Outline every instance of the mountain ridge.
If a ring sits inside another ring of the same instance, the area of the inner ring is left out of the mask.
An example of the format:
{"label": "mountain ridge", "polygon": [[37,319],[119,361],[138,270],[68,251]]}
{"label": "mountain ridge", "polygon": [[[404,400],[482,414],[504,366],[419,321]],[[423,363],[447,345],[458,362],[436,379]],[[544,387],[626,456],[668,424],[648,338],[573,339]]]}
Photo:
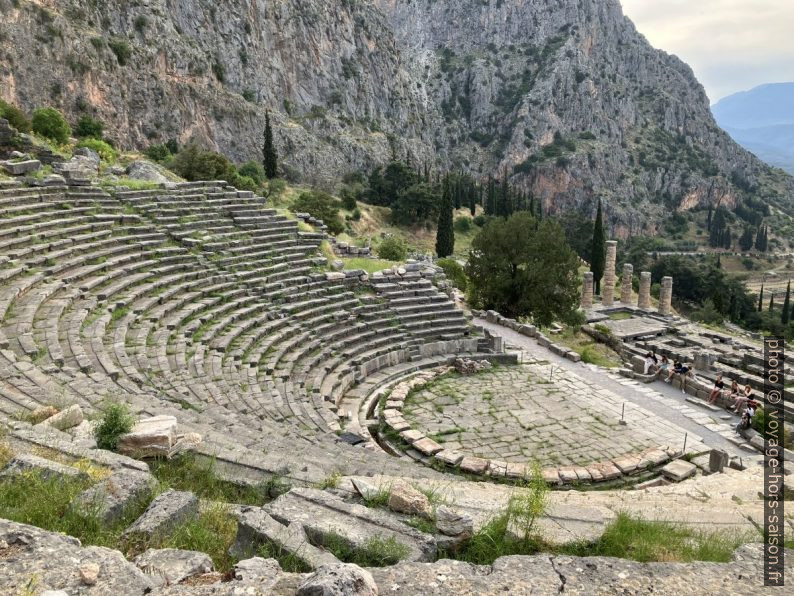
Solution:
{"label": "mountain ridge", "polygon": [[443,169],[460,168],[479,177],[509,175],[513,184],[539,197],[550,214],[573,208],[592,214],[599,197],[605,201],[607,222],[615,236],[656,233],[670,213],[762,199],[789,213],[794,209],[794,183],[733,143],[713,120],[706,95],[689,67],[677,58],[652,48],[623,13],[618,0],[453,0],[443,3],[426,0],[310,0],[269,3],[257,0],[235,0],[222,4],[201,0],[153,0],[135,5],[112,0],[103,4],[86,1],[40,2],[1,0],[0,45],[8,64],[0,67],[0,96],[27,109],[52,103],[74,119],[86,111],[103,119],[119,145],[140,147],[172,138],[195,139],[240,161],[258,158],[265,111],[271,110],[276,138],[289,177],[320,185],[332,185],[344,172],[369,169],[397,157]]}

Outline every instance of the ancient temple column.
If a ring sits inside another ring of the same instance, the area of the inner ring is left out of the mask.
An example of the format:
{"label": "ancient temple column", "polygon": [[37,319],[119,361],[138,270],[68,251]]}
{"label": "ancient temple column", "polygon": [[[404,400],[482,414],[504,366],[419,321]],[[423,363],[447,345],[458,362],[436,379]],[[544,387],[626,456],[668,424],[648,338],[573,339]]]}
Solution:
{"label": "ancient temple column", "polygon": [[586,272],[584,275],[581,300],[581,306],[584,311],[589,310],[593,304],[593,297],[594,275],[592,272]]}
{"label": "ancient temple column", "polygon": [[602,302],[603,306],[608,307],[612,306],[614,302],[614,289],[616,278],[616,267],[617,241],[606,241],[606,258],[603,283],[602,296]]}
{"label": "ancient temple column", "polygon": [[624,264],[622,276],[622,285],[620,301],[624,304],[630,304],[632,295],[633,267],[631,264]]}
{"label": "ancient temple column", "polygon": [[669,315],[671,312],[672,288],[673,284],[673,277],[663,277],[661,281],[659,309],[659,313],[663,315]]}
{"label": "ancient temple column", "polygon": [[651,277],[651,272],[641,272],[640,277],[639,291],[638,308],[645,310],[650,309],[651,304],[650,299]]}

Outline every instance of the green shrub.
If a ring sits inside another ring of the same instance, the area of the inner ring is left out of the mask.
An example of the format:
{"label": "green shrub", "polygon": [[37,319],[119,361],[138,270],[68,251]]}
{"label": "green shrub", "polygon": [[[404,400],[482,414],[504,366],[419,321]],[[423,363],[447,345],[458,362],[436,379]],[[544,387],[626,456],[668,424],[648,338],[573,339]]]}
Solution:
{"label": "green shrub", "polygon": [[298,199],[293,205],[291,210],[296,213],[305,212],[316,218],[323,220],[329,231],[333,234],[338,234],[344,231],[344,225],[339,215],[339,201],[330,195],[321,191],[302,192]]}
{"label": "green shrub", "polygon": [[252,179],[259,185],[266,179],[264,168],[261,163],[254,161],[250,161],[245,163],[238,168],[238,172],[242,176],[248,177]]}
{"label": "green shrub", "polygon": [[119,403],[110,403],[105,408],[101,419],[94,432],[94,436],[96,440],[98,448],[114,451],[117,448],[119,437],[131,431],[135,422],[134,416],[130,413],[129,409],[125,404]]}
{"label": "green shrub", "polygon": [[158,144],[156,145],[152,145],[147,148],[143,153],[151,160],[157,162],[163,162],[172,156],[172,154],[168,147],[164,144]]}
{"label": "green shrub", "polygon": [[357,207],[355,208],[354,208],[351,215],[351,219],[354,221],[359,221],[361,218],[362,214],[359,208]]}
{"label": "green shrub", "polygon": [[119,38],[113,38],[108,41],[108,45],[115,55],[120,66],[126,66],[132,54],[132,50],[129,44],[126,40]]}
{"label": "green shrub", "polygon": [[458,289],[465,292],[468,282],[464,269],[458,262],[450,258],[445,259],[440,259],[435,263],[441,267],[448,279]]}
{"label": "green shrub", "polygon": [[235,172],[235,168],[225,156],[215,152],[202,150],[196,144],[189,144],[180,151],[174,158],[170,166],[171,170],[188,181],[211,180],[223,179],[228,181]]}
{"label": "green shrub", "polygon": [[342,207],[347,210],[351,211],[355,209],[357,205],[357,201],[361,199],[364,191],[363,185],[359,182],[354,182],[349,184],[345,184],[340,191],[340,195],[342,202]]}
{"label": "green shrub", "polygon": [[100,121],[95,119],[88,115],[83,115],[79,120],[74,130],[75,136],[79,138],[92,138],[101,139],[104,131],[104,124]]}
{"label": "green shrub", "polygon": [[391,261],[403,261],[407,258],[408,248],[403,240],[395,236],[389,236],[381,241],[377,248],[377,253],[379,258]]}
{"label": "green shrub", "polygon": [[482,227],[486,224],[488,219],[486,215],[482,214],[480,214],[473,218],[473,223],[478,227]]}
{"label": "green shrub", "polygon": [[0,118],[6,119],[12,127],[16,128],[20,132],[27,133],[31,131],[31,122],[23,112],[19,108],[0,99]]}
{"label": "green shrub", "polygon": [[71,128],[61,113],[56,109],[47,107],[35,110],[32,121],[32,128],[35,133],[61,144],[67,143],[71,133]]}
{"label": "green shrub", "polygon": [[286,181],[280,178],[273,178],[268,183],[268,198],[274,201],[278,201],[281,197],[286,189]]}
{"label": "green shrub", "polygon": [[457,232],[466,233],[472,229],[472,218],[467,216],[462,216],[456,218],[454,222],[454,230]]}
{"label": "green shrub", "polygon": [[92,150],[99,154],[101,159],[109,163],[114,163],[118,156],[117,151],[105,141],[95,138],[86,138],[77,143],[77,148],[81,148],[84,147]]}

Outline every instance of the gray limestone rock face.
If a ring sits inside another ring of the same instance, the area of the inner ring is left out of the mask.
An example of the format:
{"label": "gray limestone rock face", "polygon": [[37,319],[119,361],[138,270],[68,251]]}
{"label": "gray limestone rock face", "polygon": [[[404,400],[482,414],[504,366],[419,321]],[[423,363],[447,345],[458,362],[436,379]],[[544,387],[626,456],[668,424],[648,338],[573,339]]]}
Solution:
{"label": "gray limestone rock face", "polygon": [[89,475],[76,468],[47,459],[28,454],[19,454],[14,457],[5,467],[0,473],[0,477],[4,477],[13,476],[28,472],[36,472],[41,474],[42,478],[48,480],[53,478],[62,479],[76,479],[87,480]]}
{"label": "gray limestone rock face", "polygon": [[366,570],[354,564],[339,564],[331,566],[323,566],[310,576],[302,583],[297,592],[297,596],[377,596],[379,592],[372,575]]}
{"label": "gray limestone rock face", "polygon": [[320,490],[304,488],[295,488],[263,507],[272,517],[284,524],[299,524],[305,531],[313,543],[321,544],[330,536],[341,538],[354,550],[364,550],[374,540],[387,540],[392,539],[406,548],[406,559],[411,560],[431,561],[436,551],[436,545],[432,536],[420,532],[404,524],[401,519],[385,511],[369,508],[362,505],[347,503],[340,498]]}
{"label": "gray limestone rock face", "polygon": [[206,553],[177,549],[166,548],[164,549],[150,549],[135,558],[134,562],[137,567],[163,585],[174,585],[187,578],[211,572],[214,568],[211,558]]}
{"label": "gray limestone rock face", "polygon": [[127,470],[114,472],[107,478],[91,487],[79,495],[72,506],[84,511],[92,511],[102,519],[104,523],[112,523],[121,518],[127,508],[150,495],[156,483],[156,479],[149,473]]}
{"label": "gray limestone rock face", "polygon": [[[7,545],[0,550],[0,585],[3,593],[14,594],[26,593],[32,578],[36,578],[35,588],[37,594],[48,590],[62,591],[67,594],[93,594],[142,595],[151,591],[156,584],[118,551],[100,547],[82,547],[77,539],[60,534],[46,531],[35,527],[0,519],[0,543]],[[94,565],[98,565],[99,569],[95,582],[89,589],[80,573],[82,567],[85,572]]]}
{"label": "gray limestone rock face", "polygon": [[169,490],[161,494],[153,500],[144,513],[124,532],[123,537],[129,537],[137,535],[152,536],[159,536],[164,535],[184,521],[198,515],[198,499],[193,493],[173,490]]}

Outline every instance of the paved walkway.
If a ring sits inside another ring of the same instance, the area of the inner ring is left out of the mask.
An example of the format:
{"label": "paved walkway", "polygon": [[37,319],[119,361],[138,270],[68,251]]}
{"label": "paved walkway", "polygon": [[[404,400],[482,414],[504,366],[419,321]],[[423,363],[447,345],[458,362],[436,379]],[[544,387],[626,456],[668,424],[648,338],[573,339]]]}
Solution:
{"label": "paved walkway", "polygon": [[[742,458],[746,465],[751,462],[761,464],[763,459],[760,453],[748,446],[739,447],[742,442],[733,429],[738,419],[724,411],[714,412],[686,401],[687,395],[661,381],[646,385],[620,376],[617,372],[582,363],[576,363],[556,355],[538,344],[534,339],[526,337],[502,326],[490,323],[484,319],[475,318],[473,322],[503,337],[507,345],[520,349],[526,358],[548,362],[547,369],[552,380],[557,375],[574,375],[618,396],[625,405],[625,417],[629,424],[646,424],[645,413],[652,413],[654,419],[663,419],[687,433],[687,451],[691,451],[691,445],[703,444],[709,449],[714,448],[725,449],[730,455]],[[680,439],[680,447],[683,447],[684,435]]]}

